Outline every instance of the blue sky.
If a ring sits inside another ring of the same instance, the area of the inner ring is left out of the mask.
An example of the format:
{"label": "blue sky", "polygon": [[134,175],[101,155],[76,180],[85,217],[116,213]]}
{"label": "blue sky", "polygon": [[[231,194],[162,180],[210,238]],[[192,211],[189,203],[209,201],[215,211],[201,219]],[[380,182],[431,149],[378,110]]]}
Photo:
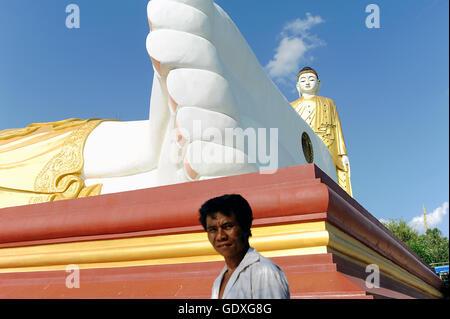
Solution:
{"label": "blue sky", "polygon": [[[352,182],[355,198],[374,216],[381,219],[402,218],[409,222],[422,215],[423,204],[430,215],[429,220],[448,237],[449,146],[449,21],[447,0],[334,0],[312,1],[288,0],[279,1],[235,0],[217,0],[238,26],[263,66],[275,60],[276,53],[289,47],[279,48],[284,39],[297,39],[307,46],[304,52],[291,52],[290,61],[277,60],[288,72],[271,76],[289,101],[296,99],[295,78],[290,72],[309,64],[318,71],[322,84],[320,94],[334,99],[340,115],[352,168]],[[122,1],[90,0],[0,0],[0,129],[24,127],[33,122],[55,121],[73,117],[82,118],[115,118],[123,120],[148,119],[153,70],[145,48],[145,41],[148,31],[145,0]],[[72,3],[77,4],[81,12],[81,28],[67,30],[65,7]],[[380,9],[380,29],[368,29],[365,24],[367,4],[376,3]],[[295,21],[306,27],[294,30]]]}

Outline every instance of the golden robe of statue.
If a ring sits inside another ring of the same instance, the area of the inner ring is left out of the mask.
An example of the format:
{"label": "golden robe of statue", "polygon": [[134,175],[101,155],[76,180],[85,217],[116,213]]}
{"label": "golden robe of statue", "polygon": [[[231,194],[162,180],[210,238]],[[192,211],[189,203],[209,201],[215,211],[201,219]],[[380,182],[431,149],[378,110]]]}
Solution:
{"label": "golden robe of statue", "polygon": [[339,186],[345,190],[352,197],[352,189],[350,179],[342,161],[342,156],[347,154],[346,148],[339,117],[334,101],[332,99],[315,95],[307,98],[302,97],[291,103],[293,107],[297,112],[308,124],[321,139],[327,147],[331,155],[336,167],[338,182]]}
{"label": "golden robe of statue", "polygon": [[91,131],[103,121],[95,119],[91,120],[69,119],[63,121],[48,123],[37,123],[21,129],[9,129],[0,131],[0,208],[76,198],[96,195],[100,194],[102,184],[85,187],[84,181],[80,177],[84,163],[83,156],[84,143]]}

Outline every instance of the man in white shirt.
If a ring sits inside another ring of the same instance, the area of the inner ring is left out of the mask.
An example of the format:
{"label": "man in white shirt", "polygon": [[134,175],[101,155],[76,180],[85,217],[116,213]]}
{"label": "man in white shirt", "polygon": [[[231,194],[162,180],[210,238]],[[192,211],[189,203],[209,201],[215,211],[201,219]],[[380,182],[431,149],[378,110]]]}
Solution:
{"label": "man in white shirt", "polygon": [[290,295],[288,282],[284,273],[275,263],[259,254],[256,250],[249,245],[250,230],[253,218],[252,211],[247,201],[240,195],[233,194],[214,198],[204,203],[200,209],[200,216],[199,220],[206,231],[210,242],[216,251],[224,257],[226,265],[213,284],[212,299],[289,299]]}

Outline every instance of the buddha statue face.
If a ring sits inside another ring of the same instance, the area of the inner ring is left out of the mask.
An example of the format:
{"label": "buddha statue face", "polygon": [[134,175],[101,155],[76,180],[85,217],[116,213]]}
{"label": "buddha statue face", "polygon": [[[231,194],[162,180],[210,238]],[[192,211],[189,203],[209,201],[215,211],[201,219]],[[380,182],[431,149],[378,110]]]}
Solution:
{"label": "buddha statue face", "polygon": [[316,95],[319,90],[320,86],[320,82],[315,74],[311,72],[307,72],[309,73],[305,73],[301,74],[298,80],[297,84],[297,88],[299,92],[300,95]]}

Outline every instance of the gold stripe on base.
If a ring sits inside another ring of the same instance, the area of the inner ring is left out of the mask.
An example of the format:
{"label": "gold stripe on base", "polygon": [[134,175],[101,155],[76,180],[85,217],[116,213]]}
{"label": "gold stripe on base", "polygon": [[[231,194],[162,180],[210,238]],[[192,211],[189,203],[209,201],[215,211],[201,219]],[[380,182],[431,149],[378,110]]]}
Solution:
{"label": "gold stripe on base", "polygon": [[[120,267],[201,262],[223,260],[215,251],[207,239],[206,233],[195,233],[109,240],[45,245],[26,247],[8,248],[0,249],[0,273],[58,270],[64,270],[67,265],[76,264],[82,269]],[[326,247],[328,243],[328,233],[325,229],[325,222],[306,223],[277,226],[257,227],[252,229],[253,235],[250,240],[251,245],[268,257],[326,253]]]}
{"label": "gold stripe on base", "polygon": [[[195,233],[93,241],[43,245],[27,247],[4,248],[0,250],[0,273],[65,270],[67,265],[74,264],[78,265],[80,269],[109,268],[141,266],[222,261],[223,257],[217,254],[209,242],[205,232]],[[253,234],[249,243],[266,257],[274,257],[334,253],[348,260],[363,266],[370,264],[375,264],[379,266],[381,273],[410,286],[437,297],[442,297],[440,292],[417,277],[377,253],[373,250],[328,223],[323,221],[275,226],[256,227],[251,229]]]}
{"label": "gold stripe on base", "polygon": [[370,264],[374,264],[378,266],[382,274],[401,282],[410,287],[415,288],[437,297],[442,297],[442,295],[439,291],[416,276],[411,274],[406,270],[398,266],[391,261],[380,255],[376,252],[348,235],[339,230],[335,227],[327,223],[326,228],[329,233],[330,240],[328,245],[330,253],[336,254],[347,260],[365,267]]}

